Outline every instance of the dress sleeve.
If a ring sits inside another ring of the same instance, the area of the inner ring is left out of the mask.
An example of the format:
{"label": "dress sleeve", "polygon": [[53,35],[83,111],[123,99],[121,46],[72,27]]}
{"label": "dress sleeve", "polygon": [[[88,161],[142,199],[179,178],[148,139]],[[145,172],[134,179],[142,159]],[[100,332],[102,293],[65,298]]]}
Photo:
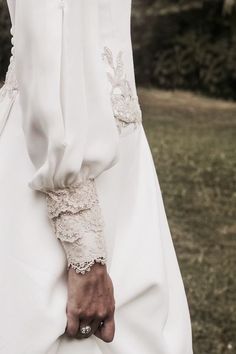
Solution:
{"label": "dress sleeve", "polygon": [[18,0],[15,18],[15,45],[16,71],[23,117],[23,127],[29,156],[35,167],[35,172],[29,184],[32,189],[45,193],[47,202],[48,214],[54,228],[57,238],[61,240],[68,259],[68,267],[73,267],[78,273],[85,273],[95,262],[106,263],[106,251],[103,233],[104,223],[96,189],[96,177],[117,163],[119,150],[119,135],[113,117],[112,109],[106,83],[106,75],[103,65],[100,44],[100,33],[97,1],[47,0]]}

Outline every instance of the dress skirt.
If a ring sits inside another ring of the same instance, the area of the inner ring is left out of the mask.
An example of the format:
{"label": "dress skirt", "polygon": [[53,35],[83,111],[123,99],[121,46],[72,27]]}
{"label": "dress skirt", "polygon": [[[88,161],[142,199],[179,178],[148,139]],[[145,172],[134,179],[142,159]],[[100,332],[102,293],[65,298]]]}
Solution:
{"label": "dress skirt", "polygon": [[[161,193],[151,153],[142,124],[131,133],[121,137],[119,162],[115,166],[101,174],[96,180],[97,188],[105,222],[105,235],[108,252],[108,269],[114,284],[116,304],[116,333],[113,343],[106,344],[94,336],[84,340],[71,339],[63,335],[66,325],[67,279],[67,260],[59,240],[55,236],[48,218],[44,194],[30,189],[28,184],[34,172],[34,168],[28,156],[22,128],[22,119],[18,95],[13,103],[5,102],[0,103],[2,110],[0,118],[1,133],[0,141],[0,283],[0,354],[192,354],[190,317],[184,288],[166,217]],[[2,108],[8,106],[8,112]]]}

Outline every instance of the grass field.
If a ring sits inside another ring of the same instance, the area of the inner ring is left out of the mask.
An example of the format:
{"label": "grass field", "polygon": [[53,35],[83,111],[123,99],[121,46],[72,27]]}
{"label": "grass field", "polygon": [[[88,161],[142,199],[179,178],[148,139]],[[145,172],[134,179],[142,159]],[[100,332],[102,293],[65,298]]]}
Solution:
{"label": "grass field", "polygon": [[235,278],[236,264],[236,116],[236,104],[207,99],[183,92],[168,93],[155,90],[140,89],[139,94],[144,116],[144,125],[153,154],[162,191],[165,205],[189,301],[192,320],[195,354],[217,354],[236,353],[236,282]]}

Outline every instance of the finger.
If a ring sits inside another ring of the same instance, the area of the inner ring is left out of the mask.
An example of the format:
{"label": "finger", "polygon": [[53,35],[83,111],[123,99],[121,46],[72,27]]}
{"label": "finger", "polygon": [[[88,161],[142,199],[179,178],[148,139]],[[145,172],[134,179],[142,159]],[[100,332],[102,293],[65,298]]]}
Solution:
{"label": "finger", "polygon": [[[101,321],[96,320],[90,321],[81,320],[80,323],[79,330],[76,337],[78,339],[84,339],[89,337],[94,334],[97,330],[99,326],[100,322]],[[82,328],[87,326],[89,326],[91,327],[91,331],[89,333],[85,334],[81,333],[80,330]]]}
{"label": "finger", "polygon": [[98,329],[100,326],[101,322],[102,321],[97,319],[95,320],[90,324],[92,327],[93,334],[95,334],[95,333]]}
{"label": "finger", "polygon": [[99,327],[95,333],[94,332],[95,336],[96,336],[105,342],[109,343],[110,342],[113,340],[115,332],[115,325],[114,316],[112,316],[104,320],[103,325]]}
{"label": "finger", "polygon": [[67,319],[66,334],[71,337],[76,337],[77,333],[78,333],[80,324],[79,317],[74,315],[68,314],[67,315]]}

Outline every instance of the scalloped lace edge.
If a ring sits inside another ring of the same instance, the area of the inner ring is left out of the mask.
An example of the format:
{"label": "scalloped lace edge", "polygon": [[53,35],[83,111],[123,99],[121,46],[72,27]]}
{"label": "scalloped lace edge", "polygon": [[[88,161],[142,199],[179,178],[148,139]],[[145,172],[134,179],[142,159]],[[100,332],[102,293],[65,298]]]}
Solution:
{"label": "scalloped lace edge", "polygon": [[84,275],[85,274],[90,271],[92,266],[97,263],[101,264],[102,265],[106,265],[107,261],[107,259],[103,257],[99,257],[95,259],[88,262],[80,263],[78,263],[68,262],[68,265],[67,269],[73,268],[76,272],[76,273]]}

